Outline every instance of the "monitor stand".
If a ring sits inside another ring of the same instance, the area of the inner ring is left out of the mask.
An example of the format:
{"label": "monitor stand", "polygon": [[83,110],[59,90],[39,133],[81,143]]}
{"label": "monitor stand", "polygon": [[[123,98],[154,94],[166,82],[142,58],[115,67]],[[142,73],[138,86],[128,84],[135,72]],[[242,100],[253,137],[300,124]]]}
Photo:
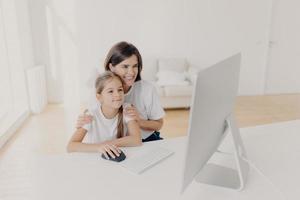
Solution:
{"label": "monitor stand", "polygon": [[195,179],[197,183],[198,182],[212,185],[219,186],[231,189],[242,190],[245,184],[249,170],[249,164],[242,158],[246,158],[246,152],[244,147],[242,141],[239,131],[235,123],[235,120],[232,114],[226,119],[224,134],[224,138],[227,131],[232,134],[232,138],[234,147],[234,151],[232,155],[231,155],[235,160],[236,169],[234,169],[212,163],[207,163],[196,177]]}

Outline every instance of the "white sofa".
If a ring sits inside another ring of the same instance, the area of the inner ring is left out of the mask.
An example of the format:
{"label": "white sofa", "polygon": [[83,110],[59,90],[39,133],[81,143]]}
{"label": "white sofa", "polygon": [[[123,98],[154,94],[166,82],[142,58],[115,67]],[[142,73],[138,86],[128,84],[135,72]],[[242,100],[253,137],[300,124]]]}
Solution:
{"label": "white sofa", "polygon": [[146,80],[150,81],[154,83],[161,98],[161,103],[164,108],[186,108],[190,107],[192,94],[193,90],[193,84],[196,78],[196,73],[198,72],[198,68],[188,66],[186,60],[182,58],[162,58],[158,59],[144,59],[142,74],[142,78]]}

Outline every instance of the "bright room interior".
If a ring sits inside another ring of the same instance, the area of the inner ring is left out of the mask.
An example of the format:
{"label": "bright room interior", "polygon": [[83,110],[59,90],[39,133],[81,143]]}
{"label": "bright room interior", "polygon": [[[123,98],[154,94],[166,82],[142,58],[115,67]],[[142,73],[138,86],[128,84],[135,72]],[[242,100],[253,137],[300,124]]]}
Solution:
{"label": "bright room interior", "polygon": [[260,0],[248,1],[228,0],[224,1],[210,0],[177,0],[173,1],[161,0],[111,1],[37,0],[0,0],[0,137],[0,199],[29,199],[29,187],[26,160],[35,153],[52,154],[60,154],[65,153],[68,140],[74,131],[77,118],[87,106],[91,97],[93,77],[96,73],[104,71],[102,66],[107,52],[112,45],[120,41],[128,41],[137,46],[143,56],[143,65],[142,78],[155,84],[166,112],[161,133],[165,139],[186,136],[188,130],[189,112],[193,88],[193,79],[196,73],[237,52],[241,52],[242,60],[238,95],[234,111],[239,127],[245,128],[300,119],[300,56],[300,24],[295,23],[299,17],[298,9],[300,5],[298,1],[288,2],[281,0]]}

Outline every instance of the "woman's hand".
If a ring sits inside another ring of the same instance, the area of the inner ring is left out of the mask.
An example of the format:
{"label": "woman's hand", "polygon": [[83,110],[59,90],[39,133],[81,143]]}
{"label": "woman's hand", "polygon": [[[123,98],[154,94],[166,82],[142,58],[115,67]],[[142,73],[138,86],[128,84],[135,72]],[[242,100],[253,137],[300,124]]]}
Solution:
{"label": "woman's hand", "polygon": [[127,106],[124,110],[125,115],[126,115],[131,118],[135,120],[139,123],[141,119],[140,116],[140,115],[137,109],[132,105],[131,106]]}
{"label": "woman's hand", "polygon": [[87,111],[86,109],[82,115],[79,115],[78,119],[77,120],[76,127],[77,129],[81,128],[86,124],[88,124],[92,122],[93,118],[93,116],[88,114],[87,115]]}
{"label": "woman's hand", "polygon": [[117,146],[109,144],[101,144],[99,147],[98,151],[103,154],[105,154],[103,155],[107,158],[105,159],[109,159],[109,156],[107,155],[110,155],[110,157],[115,158],[116,156],[118,157],[120,155],[121,151]]}

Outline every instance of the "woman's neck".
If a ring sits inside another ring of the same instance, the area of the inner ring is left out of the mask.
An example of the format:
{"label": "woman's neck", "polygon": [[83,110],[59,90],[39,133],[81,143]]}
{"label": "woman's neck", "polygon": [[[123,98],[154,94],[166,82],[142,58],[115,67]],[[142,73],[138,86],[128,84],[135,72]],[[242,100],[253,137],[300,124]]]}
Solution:
{"label": "woman's neck", "polygon": [[130,91],[131,86],[126,86],[125,84],[124,88],[124,92],[125,94],[128,93],[129,89]]}
{"label": "woman's neck", "polygon": [[118,113],[119,109],[114,109],[116,108],[109,107],[102,105],[101,104],[101,109],[103,114],[105,118],[110,119],[114,118]]}

